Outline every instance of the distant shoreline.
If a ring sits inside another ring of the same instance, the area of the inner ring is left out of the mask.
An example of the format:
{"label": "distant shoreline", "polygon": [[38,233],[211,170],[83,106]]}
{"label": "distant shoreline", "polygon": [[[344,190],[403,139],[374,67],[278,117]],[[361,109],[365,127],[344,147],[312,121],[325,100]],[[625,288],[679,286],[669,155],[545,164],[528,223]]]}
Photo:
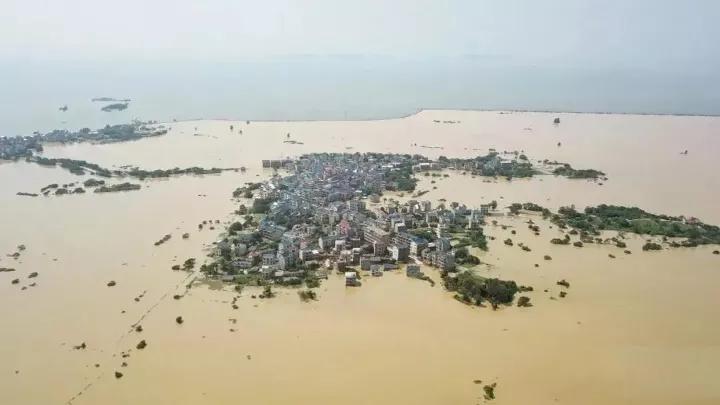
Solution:
{"label": "distant shoreline", "polygon": [[[365,118],[347,119],[343,118],[333,119],[260,119],[255,120],[244,118],[212,118],[200,117],[184,119],[152,120],[160,124],[166,124],[211,121],[234,122],[276,123],[333,122],[379,122],[406,119],[420,114],[424,112],[465,112],[519,114],[552,114],[575,115],[620,116],[663,117],[688,117],[711,118],[720,118],[720,114],[701,114],[679,113],[643,113],[621,112],[598,112],[576,111],[513,109],[486,109],[464,108],[421,108],[414,112],[393,117],[375,118]],[[17,137],[32,136],[27,134],[22,135],[3,135],[6,137]],[[0,137],[4,137],[1,133]]]}
{"label": "distant shoreline", "polygon": [[529,113],[563,114],[601,115],[620,115],[624,116],[629,115],[644,116],[697,117],[720,117],[720,114],[679,113],[664,113],[642,112],[635,113],[633,112],[585,111],[576,111],[546,110],[514,109],[484,109],[462,108],[451,109],[439,108],[423,108],[418,112],[429,111],[452,111],[475,112],[490,112]]}
{"label": "distant shoreline", "polygon": [[202,118],[180,119],[165,121],[159,121],[159,123],[166,124],[189,122],[212,121],[239,122],[247,121],[261,123],[291,123],[314,122],[358,122],[389,121],[409,118],[424,112],[473,112],[496,113],[505,113],[509,114],[516,113],[537,114],[592,115],[606,116],[611,115],[625,116],[688,117],[720,118],[720,114],[702,114],[680,113],[642,113],[620,112],[598,112],[576,111],[542,110],[502,109],[490,109],[456,108],[451,109],[443,108],[421,108],[415,112],[394,117],[379,118],[337,119],[277,119],[273,120],[261,119],[257,120],[247,119],[221,118]]}

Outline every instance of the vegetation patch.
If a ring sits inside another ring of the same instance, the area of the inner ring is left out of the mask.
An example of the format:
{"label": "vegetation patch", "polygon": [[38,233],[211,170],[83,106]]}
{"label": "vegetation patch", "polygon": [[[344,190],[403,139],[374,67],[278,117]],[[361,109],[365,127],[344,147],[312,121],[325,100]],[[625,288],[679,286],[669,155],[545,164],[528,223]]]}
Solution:
{"label": "vegetation patch", "polygon": [[141,185],[126,182],[124,183],[115,184],[108,186],[102,186],[95,189],[94,193],[104,193],[113,192],[130,191],[139,190],[143,187]]}
{"label": "vegetation patch", "polygon": [[301,300],[307,302],[307,301],[316,300],[317,296],[315,292],[312,290],[308,289],[306,290],[302,290],[298,292],[298,294]]}
{"label": "vegetation patch", "polygon": [[[612,230],[672,238],[684,238],[685,240],[679,242],[675,241],[668,243],[673,247],[691,247],[706,244],[720,244],[720,227],[706,224],[695,218],[688,218],[681,216],[673,216],[653,214],[636,207],[628,207],[603,204],[595,207],[588,207],[582,212],[578,211],[573,207],[561,207],[557,214],[552,216],[552,222],[556,224],[561,228],[572,228],[590,235],[599,235],[602,230]],[[615,243],[619,247],[626,247],[624,242],[619,241]]]}
{"label": "vegetation patch", "polygon": [[446,289],[456,293],[460,300],[469,304],[480,305],[486,301],[490,302],[494,309],[500,304],[508,304],[512,303],[514,296],[519,290],[517,284],[513,281],[507,281],[494,278],[485,278],[468,271],[458,273],[455,277],[448,274],[443,276],[443,281]]}
{"label": "vegetation patch", "polygon": [[553,174],[562,176],[573,179],[597,179],[606,175],[601,171],[593,169],[575,169],[569,164],[565,163],[553,170]]}

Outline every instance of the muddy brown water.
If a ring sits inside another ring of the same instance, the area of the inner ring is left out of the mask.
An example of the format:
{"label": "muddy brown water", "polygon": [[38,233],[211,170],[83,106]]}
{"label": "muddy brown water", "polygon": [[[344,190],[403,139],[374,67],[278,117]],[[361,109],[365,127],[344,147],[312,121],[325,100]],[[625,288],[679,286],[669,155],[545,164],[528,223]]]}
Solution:
{"label": "muddy brown water", "polygon": [[[279,290],[275,300],[252,300],[253,289],[244,289],[232,310],[233,291],[197,284],[180,300],[173,299],[194,276],[169,269],[192,256],[202,262],[205,246],[218,238],[221,229],[197,231],[197,224],[207,219],[231,220],[235,204],[229,197],[236,186],[270,176],[259,161],[321,151],[420,153],[429,156],[474,156],[490,149],[523,151],[532,159],[564,160],[577,168],[603,169],[610,179],[603,184],[545,176],[522,180],[488,182],[450,170],[448,178],[422,178],[419,188],[431,191],[422,198],[464,202],[472,207],[495,199],[502,203],[532,201],[550,207],[611,203],[636,205],[657,213],[696,216],[709,223],[720,224],[719,118],[700,117],[428,111],[404,119],[355,122],[253,122],[205,121],[174,123],[168,136],[118,144],[47,146],[45,156],[84,159],[109,167],[131,164],[150,169],[193,166],[246,167],[248,172],[147,181],[135,192],[35,198],[15,196],[18,191],[35,192],[47,184],[85,180],[64,171],[23,163],[0,163],[0,266],[17,268],[15,273],[0,273],[0,404],[241,403],[482,404],[482,384],[497,382],[495,403],[572,404],[714,404],[720,401],[716,372],[720,356],[720,304],[720,256],[710,254],[718,246],[642,253],[643,237],[630,238],[631,256],[611,246],[554,246],[548,242],[558,231],[540,219],[541,236],[532,236],[522,218],[496,218],[509,228],[488,225],[485,232],[496,237],[476,272],[534,286],[531,308],[473,308],[458,303],[440,287],[407,278],[400,272],[365,278],[362,288],[346,289],[340,276],[334,275],[318,289],[318,302],[302,303],[294,290]],[[508,236],[533,248],[530,253],[501,243]],[[572,283],[565,298],[558,298],[560,278]],[[17,261],[9,257],[20,243],[28,246]],[[168,232],[173,238],[159,247],[152,244]],[[134,348],[142,338],[149,344],[143,351]],[[143,332],[133,332],[130,327],[141,320]],[[302,144],[283,143],[287,133]],[[85,341],[87,349],[73,349]],[[426,270],[438,282],[437,272]]]}

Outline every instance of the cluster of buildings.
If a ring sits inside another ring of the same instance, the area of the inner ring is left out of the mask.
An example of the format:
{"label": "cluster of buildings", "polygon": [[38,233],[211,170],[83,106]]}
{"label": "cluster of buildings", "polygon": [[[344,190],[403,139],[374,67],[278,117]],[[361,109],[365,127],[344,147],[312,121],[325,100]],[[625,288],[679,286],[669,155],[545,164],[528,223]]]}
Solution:
{"label": "cluster of buildings", "polygon": [[292,160],[284,159],[286,160],[262,160],[262,167],[265,168],[272,168],[276,169],[288,167],[288,166],[292,165]]}
{"label": "cluster of buildings", "polygon": [[38,140],[33,137],[0,137],[0,160],[13,160],[21,157],[30,156],[35,151],[41,152],[43,149]]}
{"label": "cluster of buildings", "polygon": [[469,172],[475,175],[488,176],[513,176],[528,177],[535,173],[535,169],[526,156],[516,151],[499,153],[491,149],[488,154],[466,159],[455,158],[451,159],[442,157],[438,161],[432,162],[420,162],[413,166],[413,171],[418,172],[423,172],[441,170],[450,168]]}
{"label": "cluster of buildings", "polygon": [[95,130],[84,128],[74,132],[66,130],[54,130],[44,134],[35,131],[32,136],[24,136],[0,137],[0,160],[12,160],[29,156],[34,152],[42,152],[42,142],[66,143],[90,141],[99,142],[115,142],[131,140],[147,137],[164,135],[168,131],[163,125],[158,125],[153,121],[143,122],[135,121],[130,124],[107,125],[101,129]]}
{"label": "cluster of buildings", "polygon": [[479,229],[490,206],[472,208],[456,203],[435,206],[429,201],[408,200],[403,202],[378,198],[383,191],[395,189],[393,182],[405,181],[420,158],[407,155],[373,154],[311,154],[281,165],[291,171],[291,176],[273,178],[255,190],[255,198],[271,202],[266,215],[255,228],[238,232],[217,244],[230,266],[224,266],[226,276],[255,274],[286,284],[298,284],[309,269],[334,269],[346,273],[346,283],[353,286],[357,281],[356,269],[369,271],[374,277],[408,262],[408,275],[413,276],[420,268],[413,264],[420,262],[448,271],[455,270],[455,254],[448,235],[449,230]]}

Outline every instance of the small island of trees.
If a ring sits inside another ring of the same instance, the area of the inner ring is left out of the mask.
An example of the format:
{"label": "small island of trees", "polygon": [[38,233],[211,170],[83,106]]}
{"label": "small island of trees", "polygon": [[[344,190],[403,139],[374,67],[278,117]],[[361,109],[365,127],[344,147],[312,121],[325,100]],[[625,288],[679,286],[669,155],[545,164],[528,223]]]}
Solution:
{"label": "small island of trees", "polygon": [[564,176],[568,178],[575,179],[597,179],[606,175],[601,171],[593,169],[575,169],[569,164],[563,164],[563,165],[554,169],[552,173],[556,175]]}
{"label": "small island of trees", "polygon": [[120,111],[124,110],[128,108],[129,103],[125,102],[126,103],[113,103],[105,106],[101,108],[102,111],[107,112],[116,111]]}
{"label": "small island of trees", "polygon": [[[583,235],[598,235],[603,230],[611,230],[671,238],[682,238],[686,240],[669,242],[670,247],[690,247],[707,244],[720,244],[720,227],[713,225],[706,224],[695,218],[688,218],[681,216],[673,216],[653,214],[636,207],[628,207],[603,204],[595,207],[587,207],[581,212],[572,207],[563,207],[550,219],[562,229],[569,227],[579,231]],[[645,250],[656,250],[652,246]],[[625,246],[624,242],[621,247]]]}
{"label": "small island of trees", "polygon": [[452,292],[456,292],[456,298],[461,301],[473,305],[481,305],[486,301],[492,305],[493,309],[497,309],[500,304],[510,305],[519,289],[517,285],[514,281],[507,281],[494,278],[485,278],[477,275],[470,271],[458,272],[456,276],[450,276],[450,273],[443,273],[443,281],[446,289]]}
{"label": "small island of trees", "polygon": [[97,193],[118,192],[123,191],[127,191],[140,190],[142,187],[138,184],[129,183],[125,182],[125,183],[114,184],[109,186],[103,186],[96,188],[94,192]]}

